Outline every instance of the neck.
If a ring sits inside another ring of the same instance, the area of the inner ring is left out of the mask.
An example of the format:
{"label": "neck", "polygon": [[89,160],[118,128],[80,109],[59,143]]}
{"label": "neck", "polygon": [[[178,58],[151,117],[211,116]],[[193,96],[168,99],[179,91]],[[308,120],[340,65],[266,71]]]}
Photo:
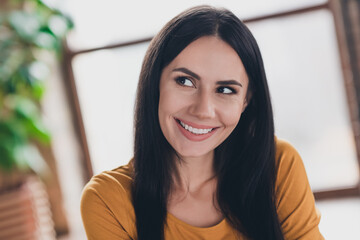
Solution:
{"label": "neck", "polygon": [[182,157],[177,163],[177,173],[174,179],[174,190],[182,192],[196,192],[201,188],[207,183],[215,179],[215,172],[213,167],[214,157],[214,150],[206,155],[199,157],[185,157],[187,158]]}

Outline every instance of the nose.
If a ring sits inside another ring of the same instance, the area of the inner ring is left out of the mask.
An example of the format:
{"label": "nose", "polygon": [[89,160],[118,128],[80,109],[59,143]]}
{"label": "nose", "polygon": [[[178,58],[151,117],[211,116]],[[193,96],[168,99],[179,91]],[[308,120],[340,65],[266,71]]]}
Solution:
{"label": "nose", "polygon": [[199,91],[196,95],[193,100],[193,102],[190,108],[190,113],[194,116],[200,119],[210,119],[215,117],[215,106],[214,101],[212,98],[211,94],[205,91]]}

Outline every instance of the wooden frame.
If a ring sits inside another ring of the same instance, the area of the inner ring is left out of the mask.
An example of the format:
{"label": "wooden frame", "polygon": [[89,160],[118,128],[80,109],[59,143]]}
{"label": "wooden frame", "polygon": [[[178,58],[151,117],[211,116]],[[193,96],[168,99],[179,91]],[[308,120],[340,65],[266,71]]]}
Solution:
{"label": "wooden frame", "polygon": [[83,159],[84,172],[83,173],[85,182],[88,182],[93,175],[93,171],[91,161],[86,135],[84,123],[81,110],[80,108],[80,104],[73,72],[72,63],[73,55],[71,51],[68,47],[66,40],[63,45],[64,48],[63,67],[64,78],[65,84],[69,88],[65,88],[67,94],[70,101],[70,106],[72,106],[71,113],[72,111],[73,120],[76,131],[76,135],[78,136],[81,147],[84,154]]}
{"label": "wooden frame", "polygon": [[[360,167],[360,117],[359,113],[360,99],[360,28],[360,5],[359,1],[353,0],[331,0],[326,3],[289,11],[280,12],[251,18],[242,20],[246,23],[255,22],[270,19],[289,16],[324,9],[331,11],[334,17],[334,21],[337,37],[339,50],[341,57],[342,68],[352,126],[355,138],[358,162]],[[151,41],[151,37],[138,40],[109,45],[100,47],[74,51],[65,46],[64,68],[67,76],[67,85],[70,86],[69,95],[74,106],[73,111],[78,132],[85,155],[84,164],[86,171],[86,180],[89,180],[93,173],[84,125],[83,121],[72,68],[72,59],[77,55],[107,49],[111,49],[134,45]],[[339,189],[333,189],[321,191],[315,191],[314,195],[317,200],[324,199],[345,197],[360,196],[360,178],[356,185]]]}

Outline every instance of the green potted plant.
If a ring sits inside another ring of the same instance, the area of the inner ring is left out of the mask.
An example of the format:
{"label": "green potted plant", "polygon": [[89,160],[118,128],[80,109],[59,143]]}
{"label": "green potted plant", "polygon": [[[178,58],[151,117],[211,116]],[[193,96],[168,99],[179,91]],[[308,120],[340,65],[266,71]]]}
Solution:
{"label": "green potted plant", "polygon": [[[46,164],[37,146],[42,145],[49,145],[51,137],[42,120],[40,101],[45,91],[45,81],[50,75],[50,70],[46,63],[46,57],[49,52],[54,53],[57,57],[61,57],[62,40],[65,35],[73,26],[72,22],[69,18],[59,11],[50,7],[40,0],[30,0],[20,1],[0,0],[0,7],[0,230],[0,239],[11,239],[12,234],[18,234],[22,231],[26,234],[44,234],[36,222],[23,229],[17,228],[13,230],[9,224],[11,217],[20,227],[28,226],[19,223],[31,215],[39,217],[36,211],[29,216],[24,212],[14,211],[28,205],[33,209],[43,201],[34,199],[45,196],[46,192],[41,190],[41,184],[34,176],[44,179],[49,172]],[[20,222],[18,216],[25,216]],[[44,208],[46,204],[42,204],[39,208]]]}

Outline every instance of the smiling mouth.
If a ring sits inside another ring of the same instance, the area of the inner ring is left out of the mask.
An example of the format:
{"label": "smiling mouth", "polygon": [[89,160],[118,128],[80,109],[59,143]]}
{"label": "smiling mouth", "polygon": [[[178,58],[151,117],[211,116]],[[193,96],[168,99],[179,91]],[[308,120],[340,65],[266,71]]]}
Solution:
{"label": "smiling mouth", "polygon": [[180,126],[189,132],[197,135],[203,135],[211,132],[215,129],[217,128],[212,128],[202,129],[193,127],[189,125],[188,125],[180,120],[178,119],[175,120],[180,124]]}

